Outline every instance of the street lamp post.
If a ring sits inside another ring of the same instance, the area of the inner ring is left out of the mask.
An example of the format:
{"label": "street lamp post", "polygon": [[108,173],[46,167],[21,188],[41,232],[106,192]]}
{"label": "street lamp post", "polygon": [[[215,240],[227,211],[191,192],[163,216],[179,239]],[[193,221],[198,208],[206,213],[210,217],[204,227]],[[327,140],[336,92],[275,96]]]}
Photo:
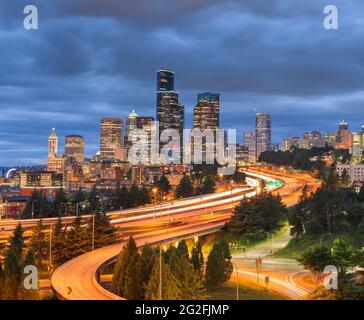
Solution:
{"label": "street lamp post", "polygon": [[225,261],[230,262],[232,263],[234,268],[235,268],[236,276],[236,300],[239,300],[239,277],[238,275],[239,271],[236,264],[227,259],[225,259]]}
{"label": "street lamp post", "polygon": [[49,249],[49,265],[52,266],[52,240],[53,234],[52,236],[53,232],[53,223],[50,227],[50,234]]}
{"label": "street lamp post", "polygon": [[157,188],[153,188],[152,190],[154,198],[154,218],[156,218],[156,194],[158,190]]}
{"label": "street lamp post", "polygon": [[95,241],[95,214],[93,211],[92,220],[92,251],[94,251]]}
{"label": "street lamp post", "polygon": [[159,254],[159,300],[162,300],[162,243],[160,243]]}

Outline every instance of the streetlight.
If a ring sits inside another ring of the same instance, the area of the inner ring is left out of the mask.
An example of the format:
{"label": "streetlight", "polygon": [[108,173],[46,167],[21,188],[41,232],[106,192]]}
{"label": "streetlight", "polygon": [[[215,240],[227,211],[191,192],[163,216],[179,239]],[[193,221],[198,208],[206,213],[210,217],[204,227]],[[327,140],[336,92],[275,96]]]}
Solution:
{"label": "streetlight", "polygon": [[154,218],[156,218],[156,194],[158,190],[157,188],[153,188],[152,190],[154,198]]}
{"label": "streetlight", "polygon": [[51,268],[52,265],[52,241],[53,227],[53,223],[50,227],[50,234],[49,249],[49,264]]}
{"label": "streetlight", "polygon": [[93,220],[92,223],[92,251],[94,251],[95,241],[95,212],[93,212],[92,219]]}
{"label": "streetlight", "polygon": [[160,243],[159,254],[159,300],[162,300],[162,243]]}
{"label": "streetlight", "polygon": [[233,262],[227,259],[224,260],[227,262],[231,262],[234,268],[235,268],[236,276],[236,300],[239,300],[239,279],[238,275],[239,271],[236,264]]}

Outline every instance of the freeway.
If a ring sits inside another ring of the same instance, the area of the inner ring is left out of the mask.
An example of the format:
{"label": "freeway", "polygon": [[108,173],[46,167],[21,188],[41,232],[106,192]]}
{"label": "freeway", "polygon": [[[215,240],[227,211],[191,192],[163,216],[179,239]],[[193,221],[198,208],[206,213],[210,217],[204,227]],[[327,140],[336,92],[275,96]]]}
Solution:
{"label": "freeway", "polygon": [[[220,192],[214,194],[195,197],[165,203],[154,206],[147,206],[124,210],[112,211],[107,213],[111,220],[116,219],[126,219],[129,217],[133,220],[133,217],[149,214],[154,214],[162,212],[166,212],[180,210],[179,212],[181,212],[187,208],[196,205],[196,204],[209,206],[210,203],[214,203],[219,200],[226,200],[228,198],[234,198],[239,199],[249,191],[253,191],[256,189],[248,186],[243,188],[238,188],[231,191]],[[22,219],[20,220],[0,220],[0,231],[3,235],[6,232],[11,233],[18,224],[20,223],[25,230],[34,228],[40,219]],[[57,218],[43,218],[41,223],[45,226],[50,226],[56,223]],[[75,216],[66,216],[61,218],[64,225],[74,222]],[[85,221],[93,217],[91,215],[82,215],[82,219]]]}
{"label": "freeway", "polygon": [[[232,191],[232,194],[226,193],[225,198],[212,200],[209,205],[197,203],[184,208],[174,209],[162,207],[158,215],[154,212],[130,218],[121,218],[112,221],[117,225],[125,227],[128,223],[146,227],[147,231],[141,232],[135,235],[137,245],[141,246],[146,243],[155,244],[175,241],[184,238],[189,238],[199,235],[215,232],[223,227],[230,217],[236,203],[242,198],[250,196],[256,193],[249,190],[245,194],[237,196]],[[97,280],[99,270],[115,260],[125,243],[123,242],[90,252],[73,259],[56,269],[51,279],[52,286],[57,296],[62,299],[73,299],[78,300],[91,299],[95,300],[114,299],[121,299],[100,286]],[[278,179],[285,184],[275,191],[280,194],[288,206],[298,201],[301,189],[309,185],[313,191],[316,187],[316,182],[304,175],[280,177],[276,175],[252,171],[248,171],[253,175],[273,179]],[[171,216],[186,220],[180,225],[171,225],[163,231],[157,230],[147,230],[151,222],[171,217]],[[302,293],[304,291],[288,281],[272,278],[277,290],[285,294],[290,291]],[[240,264],[238,272],[247,275],[253,273]],[[291,298],[295,298],[294,294],[286,294]]]}

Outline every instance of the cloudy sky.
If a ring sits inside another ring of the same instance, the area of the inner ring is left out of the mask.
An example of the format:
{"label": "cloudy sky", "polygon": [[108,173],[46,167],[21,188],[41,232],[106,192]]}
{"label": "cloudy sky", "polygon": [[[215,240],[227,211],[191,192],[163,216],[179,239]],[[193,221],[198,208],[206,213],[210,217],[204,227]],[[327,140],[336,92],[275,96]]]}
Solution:
{"label": "cloudy sky", "polygon": [[[221,96],[221,117],[224,128],[238,128],[238,140],[242,140],[242,132],[254,128],[254,111],[266,111],[272,114],[273,141],[278,143],[283,137],[301,134],[308,130],[336,131],[339,119],[346,119],[355,132],[364,122],[364,1],[360,0],[172,0],[31,0],[39,9],[39,30],[27,30],[23,29],[24,7],[30,1],[16,0],[2,0],[0,6],[0,166],[6,166],[45,163],[47,148],[47,138],[52,127],[56,128],[62,151],[63,137],[68,134],[85,135],[87,156],[98,150],[99,118],[106,116],[125,117],[133,108],[141,115],[155,115],[156,70],[163,66],[176,72],[176,90],[180,92],[180,100],[185,106],[187,127],[191,122],[197,93],[203,91],[219,92]],[[323,9],[328,3],[337,5],[339,12],[339,29],[327,31],[323,27]]]}

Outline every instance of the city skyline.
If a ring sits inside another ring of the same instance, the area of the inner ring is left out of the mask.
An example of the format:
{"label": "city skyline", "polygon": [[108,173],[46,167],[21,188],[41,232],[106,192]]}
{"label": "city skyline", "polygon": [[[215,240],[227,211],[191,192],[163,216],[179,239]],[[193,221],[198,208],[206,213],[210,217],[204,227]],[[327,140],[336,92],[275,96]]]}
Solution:
{"label": "city skyline", "polygon": [[362,85],[364,72],[361,62],[362,42],[362,11],[364,4],[357,1],[349,3],[339,0],[340,20],[339,30],[329,32],[322,27],[324,1],[309,4],[305,0],[278,6],[278,1],[272,1],[268,4],[248,0],[244,4],[233,0],[222,3],[218,1],[187,1],[170,4],[164,9],[174,14],[167,16],[157,3],[148,4],[148,9],[137,9],[129,0],[115,8],[116,2],[109,0],[103,11],[98,13],[94,2],[54,1],[52,6],[41,0],[36,3],[39,7],[40,29],[35,31],[24,30],[22,23],[22,5],[17,1],[0,8],[0,48],[4,63],[0,64],[0,105],[3,122],[0,131],[0,166],[28,165],[46,162],[45,144],[51,128],[56,127],[59,138],[73,133],[85,137],[86,154],[89,158],[99,149],[98,124],[101,117],[126,117],[134,108],[138,114],[155,117],[155,70],[164,67],[172,69],[176,74],[175,86],[179,93],[179,102],[185,106],[185,127],[192,127],[192,115],[198,93],[207,91],[220,93],[221,128],[237,128],[240,143],[244,131],[253,131],[255,112],[268,112],[272,114],[272,141],[278,143],[282,138],[300,135],[305,131],[318,130],[325,132],[336,131],[339,120],[348,120],[351,131],[359,131],[363,122],[361,109],[364,102]]}

